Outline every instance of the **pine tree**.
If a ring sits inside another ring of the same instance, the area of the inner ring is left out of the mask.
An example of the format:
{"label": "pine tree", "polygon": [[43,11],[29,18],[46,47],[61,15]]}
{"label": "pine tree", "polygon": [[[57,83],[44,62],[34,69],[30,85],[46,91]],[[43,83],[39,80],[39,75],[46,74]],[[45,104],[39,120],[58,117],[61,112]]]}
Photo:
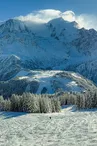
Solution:
{"label": "pine tree", "polygon": [[3,96],[0,96],[0,111],[4,110],[3,109],[3,103],[4,101]]}
{"label": "pine tree", "polygon": [[20,105],[20,99],[18,95],[13,94],[11,97],[10,102],[11,100],[11,110],[14,111],[19,111]]}

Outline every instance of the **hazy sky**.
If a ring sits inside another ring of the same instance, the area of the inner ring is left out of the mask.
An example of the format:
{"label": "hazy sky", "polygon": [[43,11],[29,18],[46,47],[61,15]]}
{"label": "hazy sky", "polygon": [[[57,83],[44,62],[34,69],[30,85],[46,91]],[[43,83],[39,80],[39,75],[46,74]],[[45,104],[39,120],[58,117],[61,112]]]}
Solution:
{"label": "hazy sky", "polygon": [[28,15],[26,14],[30,13],[35,10],[46,9],[57,9],[63,12],[68,10],[72,10],[74,12],[78,15],[84,13],[88,14],[92,14],[97,15],[97,0],[0,0],[0,20],[5,20],[16,16],[23,15]]}

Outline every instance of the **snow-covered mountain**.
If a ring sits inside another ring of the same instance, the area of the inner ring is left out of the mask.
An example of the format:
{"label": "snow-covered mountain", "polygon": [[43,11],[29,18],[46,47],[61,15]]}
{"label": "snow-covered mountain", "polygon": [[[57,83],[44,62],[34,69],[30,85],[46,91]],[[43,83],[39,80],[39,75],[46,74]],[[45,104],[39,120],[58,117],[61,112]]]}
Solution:
{"label": "snow-covered mountain", "polygon": [[61,91],[65,91],[72,92],[70,91],[77,92],[83,92],[88,90],[92,90],[92,91],[97,89],[95,85],[90,81],[79,74],[73,72],[58,70],[31,70],[24,67],[20,58],[14,55],[2,55],[0,58],[0,95],[2,95],[5,97],[9,97],[13,94],[21,94],[24,92],[28,92],[40,94],[41,93],[45,93],[52,94]]}
{"label": "snow-covered mountain", "polygon": [[76,22],[68,22],[66,21],[62,18],[58,18],[52,20],[47,23],[42,24],[38,24],[30,22],[25,21],[21,21],[17,19],[11,19],[7,21],[0,25],[0,76],[0,80],[7,80],[11,78],[20,71],[21,68],[30,69],[41,69],[62,70],[66,69],[64,70],[76,71],[92,80],[96,83],[97,83],[95,79],[94,75],[97,76],[96,68],[97,64],[97,32],[93,29],[87,30],[83,28],[81,30]]}
{"label": "snow-covered mountain", "polygon": [[27,92],[39,94],[45,94],[45,93],[49,94],[53,94],[57,92],[62,92],[66,91],[71,92],[84,92],[88,90],[92,90],[92,91],[97,89],[95,85],[92,82],[78,74],[73,72],[63,71],[58,70],[56,71],[37,71],[27,70],[21,69],[14,77],[9,80],[5,81],[1,81],[0,84],[0,94],[3,95],[5,96],[3,97],[9,97],[13,94],[22,94],[23,92]]}

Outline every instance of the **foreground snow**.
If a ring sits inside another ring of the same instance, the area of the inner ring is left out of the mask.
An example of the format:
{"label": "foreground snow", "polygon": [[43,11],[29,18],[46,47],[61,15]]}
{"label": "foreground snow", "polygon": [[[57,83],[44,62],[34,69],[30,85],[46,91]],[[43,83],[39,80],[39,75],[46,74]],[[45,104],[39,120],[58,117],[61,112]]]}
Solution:
{"label": "foreground snow", "polygon": [[[0,146],[97,146],[97,111],[90,111],[74,112],[74,110],[70,107],[66,107],[61,113],[49,114],[40,114],[12,113],[1,112],[0,115]],[[49,118],[51,115],[51,119]]]}

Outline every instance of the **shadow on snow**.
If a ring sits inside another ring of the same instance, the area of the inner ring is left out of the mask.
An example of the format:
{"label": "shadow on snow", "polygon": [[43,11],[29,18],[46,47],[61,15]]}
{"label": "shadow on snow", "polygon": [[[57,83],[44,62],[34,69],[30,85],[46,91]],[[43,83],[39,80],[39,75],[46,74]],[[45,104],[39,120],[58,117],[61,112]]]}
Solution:
{"label": "shadow on snow", "polygon": [[0,116],[4,116],[4,119],[7,119],[21,116],[28,114],[29,113],[21,112],[0,112]]}

